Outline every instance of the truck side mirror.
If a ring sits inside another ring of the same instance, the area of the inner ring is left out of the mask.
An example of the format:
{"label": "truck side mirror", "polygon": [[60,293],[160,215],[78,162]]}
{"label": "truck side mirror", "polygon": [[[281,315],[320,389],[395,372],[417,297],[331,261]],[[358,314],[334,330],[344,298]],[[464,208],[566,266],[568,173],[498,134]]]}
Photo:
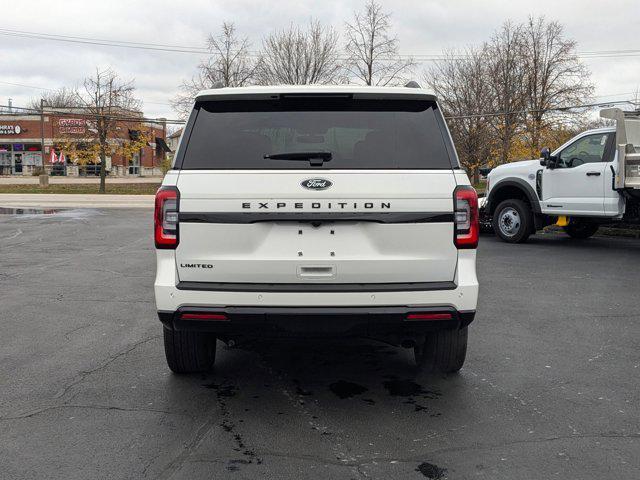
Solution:
{"label": "truck side mirror", "polygon": [[543,147],[540,154],[541,156],[540,165],[545,166],[549,168],[553,168],[554,164],[553,160],[554,160],[551,155],[550,150],[548,147]]}

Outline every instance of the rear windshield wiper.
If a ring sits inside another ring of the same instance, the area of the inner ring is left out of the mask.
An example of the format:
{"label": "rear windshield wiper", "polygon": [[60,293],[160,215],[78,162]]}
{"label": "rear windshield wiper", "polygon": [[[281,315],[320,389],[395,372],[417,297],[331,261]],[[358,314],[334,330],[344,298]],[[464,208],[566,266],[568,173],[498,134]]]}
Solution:
{"label": "rear windshield wiper", "polygon": [[286,160],[301,161],[308,160],[311,166],[321,166],[325,162],[332,160],[332,152],[322,151],[319,152],[294,152],[271,154],[265,154],[263,158],[265,159],[280,160]]}

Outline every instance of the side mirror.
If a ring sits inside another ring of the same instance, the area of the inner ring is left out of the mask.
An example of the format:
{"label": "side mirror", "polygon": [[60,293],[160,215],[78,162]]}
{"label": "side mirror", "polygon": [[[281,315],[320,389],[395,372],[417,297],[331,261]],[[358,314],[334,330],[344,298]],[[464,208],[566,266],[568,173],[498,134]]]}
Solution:
{"label": "side mirror", "polygon": [[551,155],[550,150],[548,147],[543,147],[540,154],[541,156],[540,165],[543,166],[550,168],[554,168],[554,159]]}

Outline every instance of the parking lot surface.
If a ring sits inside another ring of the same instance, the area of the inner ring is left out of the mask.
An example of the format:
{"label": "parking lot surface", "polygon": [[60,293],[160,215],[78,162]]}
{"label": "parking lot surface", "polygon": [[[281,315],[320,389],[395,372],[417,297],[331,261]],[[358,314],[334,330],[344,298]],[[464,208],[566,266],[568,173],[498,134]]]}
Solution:
{"label": "parking lot surface", "polygon": [[478,314],[470,329],[468,359],[460,374],[444,377],[416,373],[408,351],[373,342],[260,342],[230,349],[220,343],[215,371],[207,375],[175,376],[165,366],[160,325],[155,314],[153,296],[154,256],[150,210],[77,210],[48,215],[0,215],[0,477],[8,479],[198,479],[202,478],[441,479],[640,479],[640,322],[639,293],[640,240],[600,237],[578,242],[560,234],[537,235],[526,245],[509,245],[483,235],[477,257],[481,289]]}

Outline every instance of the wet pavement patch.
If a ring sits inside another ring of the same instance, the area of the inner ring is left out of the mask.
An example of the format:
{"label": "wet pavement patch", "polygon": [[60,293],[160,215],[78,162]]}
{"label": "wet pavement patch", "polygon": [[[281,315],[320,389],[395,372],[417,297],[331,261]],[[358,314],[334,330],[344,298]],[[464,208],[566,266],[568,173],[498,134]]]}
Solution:
{"label": "wet pavement patch", "polygon": [[[239,461],[235,460],[231,460],[227,466],[227,470],[232,471],[238,471],[241,465],[246,465],[251,463],[262,464],[262,458],[258,457],[254,450],[247,446],[241,433],[236,428],[236,424],[227,405],[229,398],[235,397],[237,391],[237,387],[233,385],[211,383],[202,385],[206,388],[215,390],[217,399],[221,413],[221,420],[220,427],[233,438],[234,445],[233,450],[242,454],[245,458]],[[237,423],[244,423],[243,419],[237,419]]]}
{"label": "wet pavement patch", "polygon": [[0,207],[0,215],[52,215],[57,213],[61,211],[60,209],[54,209],[50,208],[46,209],[40,208],[22,208],[4,207]]}
{"label": "wet pavement patch", "polygon": [[433,464],[426,462],[422,462],[416,469],[416,471],[420,472],[427,478],[433,480],[438,480],[446,478],[447,469],[439,467]]}
{"label": "wet pavement patch", "polygon": [[240,467],[238,466],[243,465],[248,465],[252,463],[250,460],[238,459],[234,460],[229,461],[227,466],[227,470],[232,471],[238,471]]}
{"label": "wet pavement patch", "polygon": [[313,395],[313,392],[309,390],[304,389],[300,384],[299,380],[295,379],[293,381],[296,386],[296,391],[297,395],[302,396],[309,396]]}
{"label": "wet pavement patch", "polygon": [[383,386],[391,396],[396,396],[409,397],[419,395],[428,398],[436,398],[442,395],[441,393],[424,389],[422,386],[410,380],[393,379],[393,380],[384,381]]}
{"label": "wet pavement patch", "polygon": [[91,208],[52,208],[30,207],[0,207],[0,216],[5,215],[10,217],[27,219],[44,218],[53,218],[61,220],[82,220],[102,214],[99,210]]}
{"label": "wet pavement patch", "polygon": [[231,385],[224,385],[213,383],[202,385],[206,388],[216,390],[217,396],[220,397],[231,397],[235,396],[237,390],[235,386]]}
{"label": "wet pavement patch", "polygon": [[329,387],[332,392],[341,399],[351,398],[356,395],[360,395],[368,390],[367,388],[358,384],[341,380],[340,381],[330,384]]}
{"label": "wet pavement patch", "polygon": [[[428,407],[424,405],[418,404],[414,398],[409,398],[402,403],[412,405],[414,406],[414,410],[415,412],[426,411],[428,410]],[[429,415],[432,416],[434,415]]]}

